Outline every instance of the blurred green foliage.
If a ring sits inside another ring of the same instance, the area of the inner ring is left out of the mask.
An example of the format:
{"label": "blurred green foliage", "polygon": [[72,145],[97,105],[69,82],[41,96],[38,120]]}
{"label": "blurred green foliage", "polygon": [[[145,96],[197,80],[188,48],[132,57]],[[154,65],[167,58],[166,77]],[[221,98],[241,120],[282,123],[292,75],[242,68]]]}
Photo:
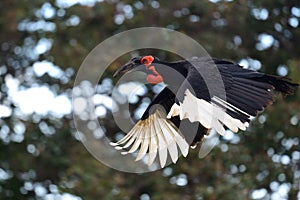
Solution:
{"label": "blurred green foliage", "polygon": [[[300,31],[299,27],[300,13],[300,1],[282,1],[265,0],[261,1],[241,0],[226,1],[218,0],[210,1],[180,0],[168,1],[104,0],[99,2],[85,1],[73,5],[60,3],[74,1],[2,0],[0,4],[0,69],[0,78],[1,88],[0,103],[9,107],[12,111],[11,115],[0,118],[0,199],[52,199],[54,194],[58,199],[67,193],[86,199],[210,199],[300,199],[300,146],[299,142],[300,118],[300,94],[299,89],[295,95],[285,98],[277,95],[277,101],[255,120],[246,132],[238,134],[238,141],[227,140],[222,138],[220,143],[206,158],[198,159],[198,149],[192,150],[187,158],[180,158],[179,162],[159,171],[145,174],[131,174],[119,172],[104,165],[93,158],[75,136],[76,131],[70,114],[59,117],[34,113],[23,116],[7,93],[8,89],[6,78],[12,77],[18,80],[20,88],[28,88],[38,85],[45,85],[57,94],[66,93],[70,95],[75,76],[71,74],[68,80],[54,78],[47,74],[40,76],[30,73],[35,62],[45,60],[52,62],[66,73],[73,70],[75,74],[85,57],[98,43],[119,32],[138,27],[148,26],[167,27],[184,33],[198,41],[214,57],[224,58],[238,62],[243,61],[253,68],[259,67],[261,71],[280,75],[279,66],[283,67],[295,82],[300,82]],[[43,37],[51,41],[51,47],[41,53],[34,53],[35,47]],[[110,78],[113,71],[128,60],[126,56],[113,63],[106,76]],[[19,141],[13,139],[17,133],[16,126],[21,123],[26,127]],[[43,131],[41,122],[54,130],[54,134],[47,134]],[[112,126],[108,132],[117,132],[117,128]],[[172,56],[164,58],[171,60]],[[34,146],[34,151],[29,150]]]}

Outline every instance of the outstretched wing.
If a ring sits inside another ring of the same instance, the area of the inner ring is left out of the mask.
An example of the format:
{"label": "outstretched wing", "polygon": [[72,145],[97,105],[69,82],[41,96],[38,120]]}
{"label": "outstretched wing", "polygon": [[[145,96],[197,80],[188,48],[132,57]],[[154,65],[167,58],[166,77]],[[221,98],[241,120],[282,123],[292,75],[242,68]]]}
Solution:
{"label": "outstretched wing", "polygon": [[146,155],[148,154],[148,165],[151,165],[154,161],[157,155],[158,154],[161,167],[164,167],[167,161],[168,151],[171,159],[174,163],[178,160],[179,154],[177,147],[179,147],[182,155],[185,156],[188,154],[189,145],[182,134],[178,127],[173,123],[173,119],[167,119],[166,114],[174,103],[175,101],[175,94],[171,90],[166,87],[156,97],[147,108],[142,117],[132,129],[128,132],[126,136],[116,143],[111,143],[116,149],[121,150],[125,150],[122,154],[133,153],[139,149],[138,154],[136,160],[140,160]]}
{"label": "outstretched wing", "polygon": [[272,76],[243,68],[238,65],[227,61],[217,60],[213,62],[205,60],[193,60],[186,79],[179,90],[179,104],[174,104],[169,112],[168,117],[178,116],[182,119],[188,119],[192,122],[198,121],[207,129],[214,129],[222,136],[225,132],[224,126],[237,133],[238,129],[245,130],[251,117],[257,115],[258,111],[262,111],[265,107],[273,102],[273,91],[274,89],[286,94],[292,93],[297,85],[292,83],[285,79],[280,77]]}

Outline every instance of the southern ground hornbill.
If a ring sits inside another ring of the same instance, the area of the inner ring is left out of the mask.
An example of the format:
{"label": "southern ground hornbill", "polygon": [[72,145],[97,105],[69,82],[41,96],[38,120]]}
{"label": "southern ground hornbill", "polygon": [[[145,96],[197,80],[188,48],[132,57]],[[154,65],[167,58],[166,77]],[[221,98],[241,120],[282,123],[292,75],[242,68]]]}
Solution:
{"label": "southern ground hornbill", "polygon": [[[138,151],[136,160],[140,160],[146,155],[148,155],[148,166],[153,163],[157,155],[159,159],[161,167],[165,166],[169,154],[172,161],[176,162],[180,153],[184,156],[187,156],[189,147],[195,147],[213,128],[221,135],[225,135],[225,129],[229,129],[234,132],[238,132],[238,130],[246,130],[251,118],[257,115],[257,113],[273,102],[273,90],[279,91],[285,95],[293,93],[299,84],[292,83],[286,78],[274,76],[242,68],[240,65],[224,60],[205,58],[196,58],[188,60],[182,60],[174,62],[168,62],[162,61],[152,55],[132,58],[127,64],[119,68],[114,75],[129,72],[135,69],[145,71],[147,75],[147,81],[152,84],[164,82],[166,86],[154,99],[149,105],[141,118],[125,137],[116,143],[110,143],[118,150],[123,150],[122,154],[134,153]],[[176,148],[179,147],[180,151]]]}

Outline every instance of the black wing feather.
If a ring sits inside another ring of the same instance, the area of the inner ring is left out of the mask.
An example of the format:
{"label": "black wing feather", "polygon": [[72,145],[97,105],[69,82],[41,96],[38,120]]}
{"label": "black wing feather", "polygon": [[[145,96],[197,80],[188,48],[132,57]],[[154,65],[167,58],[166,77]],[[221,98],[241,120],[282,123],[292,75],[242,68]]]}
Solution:
{"label": "black wing feather", "polygon": [[[240,66],[229,61],[215,59],[211,60],[205,59],[200,59],[196,60],[190,61],[193,65],[190,65],[186,81],[178,92],[182,93],[180,100],[181,102],[185,90],[188,89],[198,98],[210,101],[214,95],[227,101],[230,104],[244,112],[234,111],[227,109],[226,112],[233,117],[242,121],[243,122],[250,122],[250,116],[256,116],[258,112],[263,110],[263,109],[274,101],[273,96],[273,90],[281,92],[284,94],[292,94],[295,90],[298,84],[292,83],[288,79],[257,72],[249,69],[245,69]],[[210,80],[215,81],[220,87],[221,84],[216,81],[223,81],[224,88],[208,88],[204,80]],[[212,69],[217,67],[220,75],[210,72],[208,66]],[[224,90],[225,88],[226,97],[224,97]],[[215,95],[209,93],[213,91]],[[205,75],[205,79],[203,77]]]}

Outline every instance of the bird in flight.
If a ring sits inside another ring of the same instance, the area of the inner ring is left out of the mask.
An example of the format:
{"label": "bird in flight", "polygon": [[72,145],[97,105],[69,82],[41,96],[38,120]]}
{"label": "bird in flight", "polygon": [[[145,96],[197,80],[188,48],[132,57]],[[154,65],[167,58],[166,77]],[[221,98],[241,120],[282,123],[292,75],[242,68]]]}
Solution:
{"label": "bird in flight", "polygon": [[249,125],[250,119],[255,116],[267,106],[273,103],[274,90],[280,92],[285,95],[293,94],[298,84],[290,82],[287,78],[270,75],[251,70],[229,61],[204,57],[172,62],[162,61],[152,55],[133,57],[128,63],[121,67],[115,72],[114,77],[120,74],[128,73],[134,70],[140,70],[146,72],[146,80],[151,84],[157,84],[163,82],[167,85],[153,100],[147,108],[141,118],[126,135],[116,143],[110,142],[117,150],[123,150],[122,154],[125,154],[137,152],[136,161],[141,160],[144,156],[148,155],[148,165],[152,164],[157,156],[158,157],[161,167],[165,167],[169,155],[173,163],[176,163],[180,154],[187,156],[190,147],[195,148],[197,144],[203,140],[204,136],[209,134],[213,128],[219,135],[224,135],[227,128],[236,133],[240,130],[245,130]]}

